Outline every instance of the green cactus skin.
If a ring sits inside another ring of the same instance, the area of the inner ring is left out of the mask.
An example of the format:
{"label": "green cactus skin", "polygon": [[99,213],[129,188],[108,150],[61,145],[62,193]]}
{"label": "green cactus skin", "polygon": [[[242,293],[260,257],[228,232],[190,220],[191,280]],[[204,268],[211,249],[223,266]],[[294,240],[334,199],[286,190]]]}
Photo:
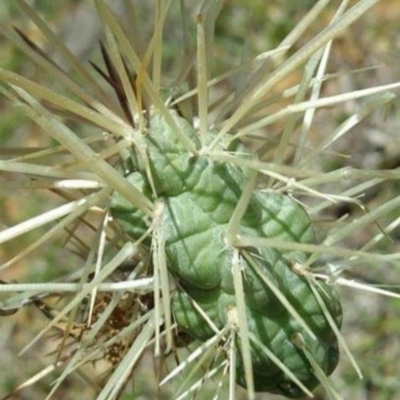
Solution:
{"label": "green cactus skin", "polygon": [[[172,310],[176,323],[194,339],[205,340],[216,334],[195,307],[193,301],[199,305],[219,330],[227,324],[227,311],[236,304],[232,270],[233,249],[225,245],[224,238],[229,220],[241,195],[242,189],[249,176],[243,169],[226,163],[212,162],[205,157],[195,157],[188,153],[171,129],[158,114],[150,118],[150,125],[145,139],[152,177],[157,193],[157,201],[163,204],[162,227],[169,272],[176,278],[178,288],[172,296]],[[339,354],[336,338],[304,276],[297,274],[292,267],[295,263],[303,263],[307,256],[301,252],[261,248],[245,249],[252,254],[266,276],[278,288],[311,328],[317,339],[312,339],[286,309],[250,265],[242,257],[243,285],[249,331],[264,345],[268,347],[311,391],[319,383],[305,355],[293,342],[292,337],[298,333],[303,334],[307,348],[325,373],[329,375],[338,364]],[[290,197],[270,191],[255,191],[241,222],[239,234],[248,237],[264,237],[303,243],[314,243],[315,239],[311,221],[304,209]],[[256,391],[266,391],[294,398],[304,396],[303,392],[262,352],[253,344],[251,349],[255,386]],[[150,224],[142,212],[135,208],[116,193],[112,198],[110,207],[114,218],[126,232],[135,239],[143,234]],[[342,312],[339,300],[333,288],[321,282],[316,286],[338,328],[341,324]],[[136,159],[135,170],[126,177],[130,182],[148,196],[152,197],[144,166]],[[198,141],[194,129],[184,120],[175,114],[171,114],[183,131],[198,145]],[[237,382],[245,387],[243,365],[239,355],[237,365]],[[237,151],[244,157],[246,149],[235,143],[230,150]],[[240,338],[236,345],[240,349]]]}

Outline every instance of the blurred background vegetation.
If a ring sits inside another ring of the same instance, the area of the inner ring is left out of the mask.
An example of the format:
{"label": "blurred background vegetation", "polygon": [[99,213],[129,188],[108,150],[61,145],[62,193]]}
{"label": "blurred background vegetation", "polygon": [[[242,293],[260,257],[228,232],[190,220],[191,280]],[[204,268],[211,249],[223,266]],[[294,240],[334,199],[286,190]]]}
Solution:
{"label": "blurred background vegetation", "polygon": [[[365,378],[360,382],[344,357],[333,378],[340,393],[347,399],[359,399],[394,400],[400,398],[400,302],[349,289],[343,289],[345,320],[343,332],[363,370]],[[341,72],[340,77],[327,83],[324,88],[325,95],[349,91],[396,81],[400,75],[400,9],[398,0],[386,0],[381,2],[335,41],[327,72]],[[270,0],[237,0],[228,2],[217,23],[214,54],[217,72],[236,64],[247,54],[251,56],[275,47],[316,1]],[[331,150],[347,156],[325,158],[317,168],[328,171],[347,165],[365,169],[398,168],[400,164],[399,104],[398,100],[383,112],[377,112],[337,143]],[[53,350],[51,341],[42,341],[20,358],[17,354],[45,323],[45,318],[38,310],[30,308],[11,317],[0,319],[0,360],[2,367],[0,377],[0,397],[50,363],[53,358],[44,356]],[[37,0],[29,2],[47,21],[84,63],[98,58],[98,44],[102,37],[102,30],[89,0],[66,0],[61,2]],[[52,268],[66,268],[80,260],[63,248],[61,237],[57,247],[41,249],[27,260],[22,261],[0,276],[5,280],[42,281],[50,278]],[[32,123],[28,121],[4,99],[0,97],[0,153],[2,148],[47,146],[49,139]],[[57,197],[45,192],[5,191],[0,192],[0,230],[49,209],[49,204],[57,204]],[[40,82],[46,82],[46,76],[20,53],[10,41],[0,35],[0,66],[18,72]],[[0,23],[6,30],[16,25],[40,46],[46,47],[40,34],[33,24],[24,17],[12,0],[2,0],[0,4]],[[129,17],[124,11],[123,0],[109,2],[133,34],[144,36],[151,31],[151,10],[153,2],[143,2],[137,12],[143,16],[140,27],[129,25]],[[166,81],[174,78],[178,60],[174,59],[179,28],[172,14],[165,33],[166,43],[165,50],[168,69]],[[93,398],[94,392],[83,376],[69,378],[63,390],[57,392],[56,399]],[[335,128],[348,114],[353,104],[344,104],[339,109],[321,111],[316,128],[322,131]],[[382,265],[368,271],[360,265],[351,272],[356,279],[370,283],[379,283],[380,274],[388,274],[393,277],[393,283],[399,285],[400,272],[386,269]],[[400,194],[400,186],[393,184],[375,188],[367,197],[368,208],[372,208]],[[0,262],[7,260],[32,241],[36,233],[30,233],[0,248]],[[34,400],[45,398],[50,382],[57,376],[55,372],[38,384],[13,398]],[[297,46],[306,43],[307,39],[324,27],[332,16],[333,9],[328,9],[313,29],[305,34]],[[336,218],[348,213],[361,211],[336,207],[326,218]],[[394,242],[390,244],[391,250],[400,251],[400,231],[393,234]],[[151,399],[151,394],[145,395],[144,388],[148,386],[144,380],[142,390],[138,386],[135,398]],[[365,237],[354,237],[354,246],[365,242],[369,233],[365,231]],[[400,210],[386,218],[397,218]],[[316,399],[325,399],[321,390]],[[287,79],[296,82],[298,77],[292,76]],[[278,397],[260,395],[271,400]],[[355,74],[348,72],[363,69]]]}

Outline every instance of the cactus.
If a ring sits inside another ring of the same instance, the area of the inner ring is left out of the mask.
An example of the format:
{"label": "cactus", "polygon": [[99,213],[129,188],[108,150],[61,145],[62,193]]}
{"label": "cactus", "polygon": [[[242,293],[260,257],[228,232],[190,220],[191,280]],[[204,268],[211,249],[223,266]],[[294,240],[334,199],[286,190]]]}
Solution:
{"label": "cactus", "polygon": [[[160,205],[160,233],[165,241],[168,270],[175,279],[177,286],[172,298],[172,310],[176,324],[193,339],[205,341],[215,334],[213,328],[195,306],[200,307],[219,331],[228,325],[229,311],[236,308],[236,301],[233,272],[233,247],[226,244],[225,237],[230,218],[242,194],[242,190],[250,173],[244,169],[227,163],[214,162],[201,155],[191,155],[177,138],[173,130],[159,114],[154,114],[150,119],[148,131],[145,140],[147,157],[157,197],[153,199],[142,160],[136,160],[126,179]],[[243,256],[240,261],[248,327],[251,334],[279,358],[308,389],[314,389],[318,381],[308,360],[292,340],[293,335],[303,334],[309,351],[326,374],[330,374],[338,363],[339,355],[336,337],[310,287],[310,282],[294,269],[295,265],[303,263],[307,260],[306,254],[298,251],[281,251],[271,248],[248,248],[248,252],[257,269]],[[255,190],[241,220],[238,234],[242,236],[276,238],[285,241],[315,243],[312,223],[303,207],[288,196],[271,191]],[[274,362],[253,344],[251,355],[256,390],[278,393],[291,397],[297,397],[304,394]],[[111,200],[111,213],[122,228],[137,241],[151,226],[151,221],[146,225],[146,215],[116,193]],[[341,323],[341,306],[334,289],[321,282],[317,287],[338,327]],[[297,311],[316,337],[312,339],[290,312],[280,301],[266,282],[273,283]],[[189,138],[199,144],[195,131],[189,124],[175,113],[170,112],[175,122]],[[229,148],[219,150],[232,152],[232,147],[243,157],[252,157],[242,146],[235,143]],[[241,358],[237,362],[237,382],[246,385]],[[205,139],[205,143],[211,143],[214,136],[211,132]],[[240,348],[240,340],[235,344]]]}
{"label": "cactus", "polygon": [[[31,60],[52,80],[49,86],[24,76],[0,67],[0,92],[23,114],[52,139],[42,138],[34,130],[36,148],[2,148],[5,159],[0,160],[1,185],[7,195],[16,189],[47,193],[30,219],[13,223],[0,232],[0,243],[13,242],[18,251],[1,265],[1,286],[0,317],[10,316],[24,306],[37,306],[50,321],[33,342],[52,328],[62,330],[56,361],[22,383],[9,398],[58,370],[60,375],[51,386],[35,385],[41,393],[34,398],[51,398],[62,385],[69,386],[76,371],[98,378],[97,372],[84,370],[101,359],[108,368],[103,381],[84,385],[81,398],[117,399],[132,391],[134,397],[167,398],[240,398],[244,386],[246,398],[254,400],[256,391],[274,393],[293,398],[309,395],[320,383],[330,399],[341,399],[328,377],[339,363],[339,349],[362,375],[341,334],[342,309],[336,287],[341,284],[394,297],[400,296],[383,288],[354,282],[339,274],[357,265],[397,265],[399,256],[379,248],[390,232],[398,228],[400,221],[393,213],[400,204],[399,197],[388,192],[381,205],[375,202],[370,211],[363,201],[365,192],[399,178],[397,171],[361,170],[351,167],[328,172],[323,158],[341,159],[334,144],[375,109],[395,99],[388,91],[400,85],[394,84],[334,95],[322,95],[321,85],[329,80],[334,88],[338,75],[325,72],[332,41],[379,0],[358,0],[349,10],[347,0],[334,5],[336,15],[314,37],[306,36],[307,27],[313,32],[323,9],[330,13],[327,0],[317,1],[293,31],[274,49],[250,50],[245,59],[235,60],[228,47],[229,65],[220,60],[218,14],[223,10],[230,19],[231,5],[209,0],[171,2],[160,0],[154,3],[154,30],[149,42],[143,36],[150,18],[130,20],[126,32],[105,0],[93,0],[105,34],[101,49],[102,60],[86,66],[64,46],[34,9],[24,0],[14,1],[42,33],[44,44],[36,45],[21,29],[0,31],[28,56],[27,66]],[[320,124],[319,108],[344,104],[358,106],[339,126]],[[329,224],[317,225],[317,220],[330,218],[336,203],[359,207],[366,214],[349,216],[345,222],[335,214]],[[376,224],[378,234],[354,246],[356,232]],[[150,12],[147,2],[122,2],[133,15]],[[13,265],[27,259],[30,273],[21,277],[23,268],[16,268],[18,282],[13,282]],[[32,253],[40,247],[40,266],[49,251],[51,262],[37,269]],[[64,244],[57,241],[65,229],[73,256],[65,257]],[[169,39],[175,47],[175,34],[183,38],[181,47],[170,54]],[[152,385],[147,378],[149,358],[156,366]],[[194,3],[200,6],[195,21],[188,19]],[[196,28],[196,44],[190,41]],[[145,388],[139,385],[145,374]]]}

